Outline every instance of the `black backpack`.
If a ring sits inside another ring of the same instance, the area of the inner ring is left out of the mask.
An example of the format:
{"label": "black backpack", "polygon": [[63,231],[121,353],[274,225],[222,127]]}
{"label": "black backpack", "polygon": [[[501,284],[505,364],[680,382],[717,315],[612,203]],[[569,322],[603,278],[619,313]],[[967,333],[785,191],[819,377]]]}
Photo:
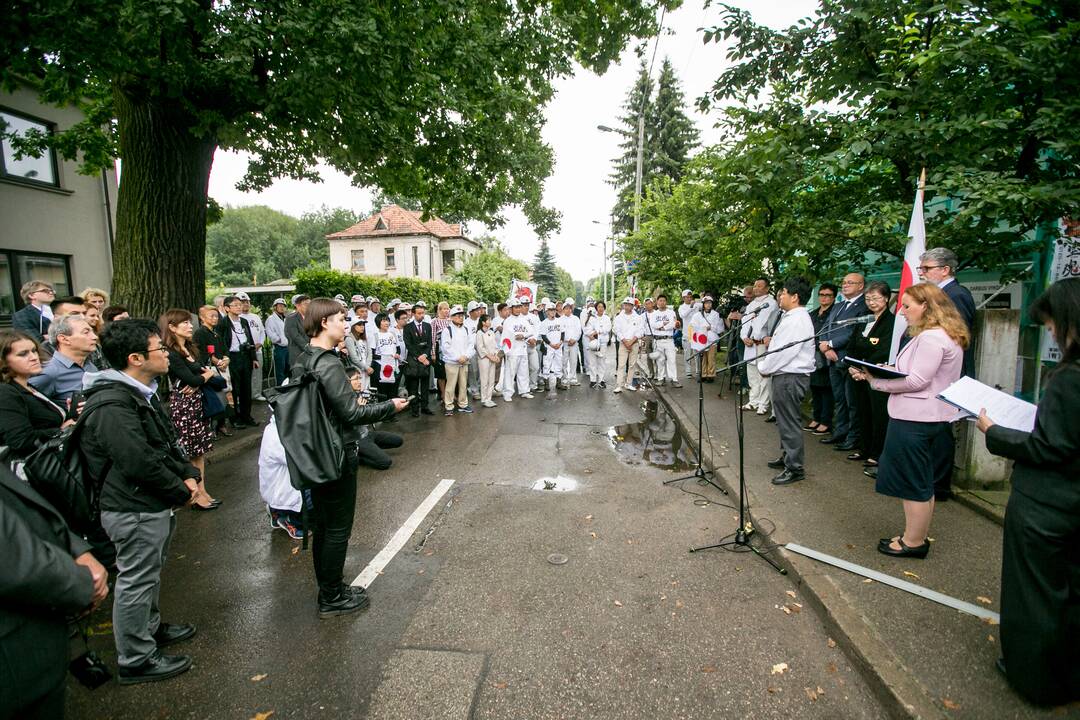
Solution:
{"label": "black backpack", "polygon": [[267,392],[267,400],[273,411],[279,437],[284,448],[292,485],[301,491],[315,486],[340,480],[345,461],[345,447],[341,432],[334,423],[314,368],[322,357],[331,351],[323,350],[317,353],[304,355],[303,373],[288,383]]}

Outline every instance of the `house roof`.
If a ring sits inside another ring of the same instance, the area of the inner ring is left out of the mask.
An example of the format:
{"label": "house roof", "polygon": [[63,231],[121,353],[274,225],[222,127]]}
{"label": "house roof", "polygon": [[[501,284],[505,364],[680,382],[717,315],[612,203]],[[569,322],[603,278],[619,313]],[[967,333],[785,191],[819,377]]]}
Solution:
{"label": "house roof", "polygon": [[421,220],[422,212],[407,210],[396,205],[389,205],[360,222],[344,230],[326,235],[328,239],[362,238],[407,235],[432,235],[439,238],[465,238],[460,224],[450,224],[433,215],[426,221]]}

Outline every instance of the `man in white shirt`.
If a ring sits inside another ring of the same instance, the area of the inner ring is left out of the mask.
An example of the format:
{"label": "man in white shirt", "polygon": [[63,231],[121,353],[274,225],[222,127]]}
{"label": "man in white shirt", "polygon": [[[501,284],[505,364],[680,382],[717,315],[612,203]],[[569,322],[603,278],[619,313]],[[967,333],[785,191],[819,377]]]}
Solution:
{"label": "man in white shirt", "polygon": [[[480,398],[479,359],[475,353],[471,356],[468,373],[467,388],[471,398],[476,401]],[[481,314],[481,308],[479,303],[474,300],[468,302],[466,309],[466,316],[463,322],[464,326],[469,332],[474,343],[477,330],[478,320]]]}
{"label": "man in white shirt", "polygon": [[779,307],[784,313],[771,338],[767,353],[762,349],[763,356],[757,360],[757,370],[771,381],[772,402],[780,438],[781,457],[768,463],[769,467],[783,471],[770,481],[775,485],[787,485],[804,479],[804,436],[802,428],[801,404],[809,388],[810,375],[815,369],[814,325],[804,305],[811,292],[810,282],[796,275],[785,280],[778,295]]}
{"label": "man in white shirt", "polygon": [[750,390],[749,400],[743,409],[754,410],[760,415],[767,414],[771,405],[769,384],[762,376],[753,360],[759,352],[765,352],[764,340],[770,314],[777,304],[775,299],[769,294],[769,280],[760,276],[753,285],[754,299],[749,304],[744,314],[740,332],[740,338],[744,345],[743,359],[751,361],[747,365],[747,374]]}
{"label": "man in white shirt", "polygon": [[278,298],[273,301],[271,313],[268,317],[265,326],[266,335],[271,340],[276,384],[281,385],[288,376],[289,369],[288,364],[288,340],[285,334],[285,298]]}
{"label": "man in white shirt", "polygon": [[537,390],[539,385],[540,365],[540,352],[538,336],[539,332],[540,318],[537,313],[537,304],[522,300],[522,315],[528,322],[530,326],[530,337],[526,340],[527,366],[530,392]]}
{"label": "man in white shirt", "polygon": [[635,390],[632,384],[639,356],[639,342],[642,335],[642,317],[634,312],[634,300],[630,297],[625,297],[622,304],[622,311],[614,320],[614,332],[616,340],[619,344],[617,358],[616,379],[614,392],[619,393],[624,389],[631,391]]}
{"label": "man in white shirt", "polygon": [[647,314],[648,324],[651,329],[653,338],[653,352],[655,356],[657,383],[662,386],[670,379],[674,388],[682,387],[678,380],[677,357],[673,338],[673,334],[678,322],[678,318],[675,312],[667,306],[667,295],[660,293],[656,299],[656,309]]}
{"label": "man in white shirt", "polygon": [[554,304],[548,303],[545,307],[546,318],[539,325],[539,337],[545,348],[542,377],[546,384],[549,395],[554,394],[559,386],[562,385],[565,337],[563,324],[565,319],[557,315]]}
{"label": "man in white shirt", "polygon": [[570,385],[576,386],[580,384],[578,379],[580,355],[580,344],[582,336],[582,325],[579,317],[574,314],[574,302],[572,298],[568,298],[563,305],[562,324],[565,340],[562,350],[563,354],[563,361],[562,365],[564,382]]}
{"label": "man in white shirt", "polygon": [[694,376],[692,364],[690,344],[687,338],[685,329],[691,317],[695,310],[693,303],[693,292],[689,289],[684,289],[681,297],[682,301],[677,309],[678,321],[679,319],[678,327],[683,328],[683,351],[686,377],[690,378]]}
{"label": "man in white shirt", "polygon": [[529,400],[534,397],[530,390],[528,358],[528,339],[535,339],[532,325],[525,315],[523,303],[515,298],[507,302],[512,312],[503,322],[500,342],[505,354],[504,369],[503,398],[505,402],[511,402],[516,381],[518,395]]}
{"label": "man in white shirt", "polygon": [[445,409],[444,415],[453,416],[456,402],[457,412],[466,414],[474,412],[468,402],[467,389],[467,378],[469,362],[476,352],[472,334],[464,327],[465,309],[456,304],[450,311],[451,323],[442,331],[439,346],[441,356],[446,374],[446,382],[443,401]]}
{"label": "man in white shirt", "polygon": [[265,401],[262,391],[263,382],[262,361],[262,349],[267,336],[263,323],[258,314],[251,312],[251,302],[249,296],[244,292],[240,292],[236,295],[242,302],[242,309],[241,316],[248,321],[255,345],[255,355],[256,361],[252,370],[251,383],[251,392],[253,400]]}

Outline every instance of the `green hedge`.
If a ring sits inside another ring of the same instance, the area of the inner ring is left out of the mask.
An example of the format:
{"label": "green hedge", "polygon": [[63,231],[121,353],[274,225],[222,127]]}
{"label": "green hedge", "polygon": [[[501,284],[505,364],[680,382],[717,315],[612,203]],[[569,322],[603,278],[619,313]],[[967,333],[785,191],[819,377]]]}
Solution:
{"label": "green hedge", "polygon": [[378,297],[384,305],[395,297],[410,303],[423,299],[429,307],[429,312],[433,312],[438,302],[445,301],[451,305],[458,304],[464,305],[476,297],[475,291],[467,286],[408,278],[378,278],[329,270],[301,270],[296,273],[296,292],[306,294],[312,297],[332,297],[337,294],[343,294],[347,300],[354,294]]}

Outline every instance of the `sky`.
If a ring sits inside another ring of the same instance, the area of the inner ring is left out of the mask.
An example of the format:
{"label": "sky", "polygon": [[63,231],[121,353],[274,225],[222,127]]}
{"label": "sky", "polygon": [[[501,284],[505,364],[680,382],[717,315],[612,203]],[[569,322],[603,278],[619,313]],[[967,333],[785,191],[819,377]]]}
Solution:
{"label": "sky", "polygon": [[[555,153],[555,170],[545,185],[544,203],[562,213],[561,229],[547,238],[556,262],[580,282],[600,274],[609,213],[615,201],[615,189],[606,183],[613,159],[619,155],[620,135],[598,131],[597,125],[617,126],[623,103],[638,71],[639,61],[631,45],[602,77],[579,68],[576,75],[557,81],[555,97],[545,110],[546,125],[542,135]],[[280,180],[262,192],[241,192],[235,188],[247,168],[247,155],[220,150],[215,155],[208,194],[220,203],[235,206],[262,204],[297,217],[323,205],[349,208],[362,214],[371,210],[372,190],[354,187],[347,176],[327,166],[318,167],[323,182]],[[717,141],[719,134],[715,127],[716,115],[698,113],[693,101],[707,91],[727,63],[723,44],[702,44],[700,28],[714,26],[719,16],[718,7],[705,7],[703,0],[688,0],[677,11],[664,16],[665,33],[660,36],[653,77],[657,76],[663,57],[669,57],[681,82],[688,106],[687,111],[700,130],[703,146]],[[471,237],[489,233],[497,237],[510,255],[531,263],[540,241],[520,212],[510,207],[504,212],[508,222],[499,228],[485,228],[481,223],[468,223]],[[755,20],[774,28],[784,28],[813,13],[817,0],[727,0],[731,4],[750,10]],[[654,40],[649,40],[645,57],[651,57]]]}

